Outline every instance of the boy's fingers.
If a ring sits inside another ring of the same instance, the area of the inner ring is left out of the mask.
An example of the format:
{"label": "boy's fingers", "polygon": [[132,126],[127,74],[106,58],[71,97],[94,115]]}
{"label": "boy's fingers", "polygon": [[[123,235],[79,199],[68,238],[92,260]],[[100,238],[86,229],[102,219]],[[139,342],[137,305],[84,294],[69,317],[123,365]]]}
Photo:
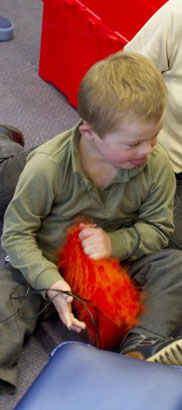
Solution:
{"label": "boy's fingers", "polygon": [[71,304],[73,301],[73,297],[69,295],[67,295],[69,296],[65,295],[66,297],[65,298],[66,302]]}
{"label": "boy's fingers", "polygon": [[82,329],[81,329],[76,326],[72,325],[71,330],[76,331],[74,332],[80,333]]}
{"label": "boy's fingers", "polygon": [[92,227],[96,227],[96,224],[88,223],[80,223],[80,228],[83,229],[89,227],[94,228]]}
{"label": "boy's fingers", "polygon": [[68,308],[68,312],[64,311],[65,312],[61,315],[60,316],[61,319],[64,324],[68,329],[73,330],[79,333],[86,328],[86,326],[84,322],[82,322],[75,318],[73,314],[71,313],[70,312]]}
{"label": "boy's fingers", "polygon": [[70,295],[65,294],[67,293],[63,293],[56,291],[55,290],[53,296],[50,297],[50,298],[53,302],[56,298],[58,301],[58,296],[60,301],[60,297],[61,299],[61,300],[71,304],[73,301],[73,297]]}
{"label": "boy's fingers", "polygon": [[79,234],[79,238],[82,239],[87,238],[93,235],[95,233],[94,229],[96,228],[93,228],[89,227],[91,228],[86,228],[82,230]]}
{"label": "boy's fingers", "polygon": [[99,260],[105,258],[103,257],[105,256],[100,253],[93,253],[89,255],[90,258],[94,260]]}
{"label": "boy's fingers", "polygon": [[99,246],[103,246],[103,241],[102,243],[101,239],[99,239],[93,235],[90,236],[81,240],[81,243],[83,247],[85,246],[89,246],[93,248],[93,247],[97,248]]}
{"label": "boy's fingers", "polygon": [[71,311],[71,307],[64,299],[62,302],[62,311],[60,315],[61,320],[62,320],[66,327],[71,328],[71,327],[73,323],[73,317]]}
{"label": "boy's fingers", "polygon": [[82,322],[78,321],[75,317],[73,320],[73,324],[72,325],[71,330],[76,331],[78,333],[79,333],[86,328],[86,326],[84,322]]}
{"label": "boy's fingers", "polygon": [[72,324],[71,330],[72,330],[78,333],[82,332],[83,328],[82,330],[80,327],[73,325]]}
{"label": "boy's fingers", "polygon": [[79,227],[80,225],[80,229],[84,229],[87,225],[88,224],[80,223]]}
{"label": "boy's fingers", "polygon": [[98,252],[103,252],[104,248],[103,250],[103,245],[101,244],[82,244],[83,249],[85,254],[89,254],[94,253],[100,251]]}
{"label": "boy's fingers", "polygon": [[86,324],[84,322],[80,321],[77,319],[72,315],[73,319],[73,326],[79,327],[82,331],[83,330],[86,328]]}

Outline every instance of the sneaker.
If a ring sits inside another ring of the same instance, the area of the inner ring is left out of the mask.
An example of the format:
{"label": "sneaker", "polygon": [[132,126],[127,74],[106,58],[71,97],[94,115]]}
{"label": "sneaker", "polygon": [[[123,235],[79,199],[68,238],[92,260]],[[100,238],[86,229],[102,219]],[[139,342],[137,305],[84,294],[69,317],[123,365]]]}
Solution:
{"label": "sneaker", "polygon": [[12,126],[1,124],[0,125],[0,134],[4,136],[6,136],[13,141],[21,145],[22,146],[24,146],[24,137],[21,131],[16,128]]}
{"label": "sneaker", "polygon": [[121,348],[120,353],[140,360],[144,360],[168,365],[172,365],[181,366],[182,364],[182,338],[181,336],[174,338],[170,337],[162,340],[155,338],[150,337],[146,337],[143,335],[133,334],[128,335],[120,347]]}
{"label": "sneaker", "polygon": [[14,395],[16,393],[16,389],[15,386],[14,386],[11,384],[5,381],[1,380],[0,381],[0,396],[3,395]]}

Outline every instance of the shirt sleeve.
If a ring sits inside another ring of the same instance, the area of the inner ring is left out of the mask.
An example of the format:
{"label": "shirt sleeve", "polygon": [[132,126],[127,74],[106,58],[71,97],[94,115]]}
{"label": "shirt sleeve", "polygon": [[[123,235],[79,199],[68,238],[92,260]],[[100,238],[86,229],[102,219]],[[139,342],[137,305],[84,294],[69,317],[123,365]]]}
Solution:
{"label": "shirt sleeve", "polygon": [[[56,187],[58,183],[58,175],[57,166],[53,159],[45,154],[35,154],[27,163],[21,175],[16,188],[14,196],[5,213],[4,226],[2,240],[2,246],[9,256],[12,266],[21,271],[23,275],[31,286],[36,289],[45,288],[49,288],[52,284],[62,279],[56,265],[44,257],[42,252],[38,245],[36,238],[36,234],[40,227],[43,219],[50,213],[56,192]],[[47,292],[41,292],[43,296]]]}
{"label": "shirt sleeve", "polygon": [[109,234],[112,245],[112,256],[122,260],[128,259],[130,261],[138,259],[141,257],[161,249],[167,247],[170,234],[174,231],[173,216],[174,195],[176,186],[174,173],[165,152],[163,154],[160,158],[156,155],[153,159],[151,168],[150,183],[146,180],[150,188],[147,196],[143,200],[142,204],[138,212],[137,220],[131,227],[123,228]]}
{"label": "shirt sleeve", "polygon": [[178,45],[181,40],[182,30],[182,4],[181,0],[169,0],[164,6],[159,9],[128,44],[124,47],[126,51],[134,51],[140,53],[144,55],[153,61],[161,72],[162,73],[171,69],[173,61],[176,57],[176,52],[178,52]]}

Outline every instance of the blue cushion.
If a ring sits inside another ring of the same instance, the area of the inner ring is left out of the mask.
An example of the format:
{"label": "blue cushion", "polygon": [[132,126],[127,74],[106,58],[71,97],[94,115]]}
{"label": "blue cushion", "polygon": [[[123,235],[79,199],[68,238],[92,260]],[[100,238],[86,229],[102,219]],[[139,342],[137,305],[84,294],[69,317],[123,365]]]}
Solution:
{"label": "blue cushion", "polygon": [[55,349],[49,362],[16,407],[16,410],[85,410],[182,410],[182,373],[181,368],[175,368],[158,364],[140,361],[115,353],[106,351],[102,351],[85,344],[74,342],[68,342],[62,344]]}

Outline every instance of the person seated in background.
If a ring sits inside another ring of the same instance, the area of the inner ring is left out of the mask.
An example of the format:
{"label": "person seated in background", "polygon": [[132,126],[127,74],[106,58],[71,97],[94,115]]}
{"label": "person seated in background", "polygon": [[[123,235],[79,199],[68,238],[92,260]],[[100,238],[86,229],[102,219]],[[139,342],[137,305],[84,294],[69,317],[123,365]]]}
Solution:
{"label": "person seated in background", "polygon": [[181,112],[182,102],[182,2],[179,0],[169,0],[159,9],[129,43],[125,47],[125,51],[134,51],[142,54],[154,62],[162,74],[167,89],[168,97],[168,101],[167,114],[163,126],[158,135],[158,141],[168,153],[177,181],[177,187],[175,199],[174,215],[175,231],[170,240],[170,245],[182,249],[182,159],[182,116]]}
{"label": "person seated in background", "polygon": [[[157,142],[157,135],[163,127],[166,113],[167,96],[166,89],[162,76],[154,64],[145,57],[137,53],[122,51],[94,64],[83,78],[79,89],[78,102],[78,109],[80,120],[78,124],[28,153],[23,147],[23,139],[19,145],[16,136],[3,134],[2,128],[0,137],[1,155],[0,168],[0,177],[4,184],[4,191],[13,192],[8,185],[6,176],[16,168],[20,160],[22,170],[13,197],[6,210],[2,238],[2,245],[9,257],[9,261],[0,271],[0,380],[17,386],[17,374],[16,365],[21,352],[25,335],[31,335],[35,328],[38,314],[46,296],[52,301],[61,321],[67,328],[80,332],[85,328],[85,324],[77,319],[72,311],[72,297],[60,292],[71,291],[69,284],[62,278],[57,266],[57,249],[64,243],[65,231],[74,221],[77,216],[92,219],[93,224],[105,224],[105,228],[82,225],[80,238],[84,253],[94,260],[112,257],[128,262],[128,274],[144,289],[146,310],[141,316],[138,326],[130,330],[120,347],[122,353],[142,359],[170,364],[182,364],[182,338],[175,336],[182,314],[182,254],[180,250],[167,248],[170,235],[173,231],[173,206],[175,187],[175,177],[166,152]],[[16,296],[29,295],[20,312],[14,313],[20,308],[18,298],[12,304],[9,296],[16,287]],[[5,206],[2,197],[3,206],[2,219]],[[37,291],[30,294],[32,288]],[[27,316],[34,319],[26,320]]]}

